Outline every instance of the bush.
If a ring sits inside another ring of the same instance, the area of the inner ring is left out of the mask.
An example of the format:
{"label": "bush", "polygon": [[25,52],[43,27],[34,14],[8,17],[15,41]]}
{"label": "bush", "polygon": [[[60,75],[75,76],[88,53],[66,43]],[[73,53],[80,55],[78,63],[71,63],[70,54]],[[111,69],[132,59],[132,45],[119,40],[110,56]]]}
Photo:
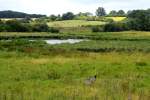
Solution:
{"label": "bush", "polygon": [[59,33],[59,29],[51,27],[50,29],[49,27],[49,31],[52,33]]}
{"label": "bush", "polygon": [[92,28],[92,32],[103,32],[104,31],[103,26],[93,26]]}
{"label": "bush", "polygon": [[115,32],[124,31],[128,30],[128,28],[126,24],[127,23],[118,22],[114,22],[104,25],[104,31],[107,32]]}
{"label": "bush", "polygon": [[0,21],[0,32],[48,32],[57,33],[60,31],[58,29],[54,28],[49,28],[49,26],[45,23],[38,23],[34,24],[26,23],[22,22],[22,19],[21,21],[15,20],[11,20],[4,22],[5,21]]}
{"label": "bush", "polygon": [[137,61],[139,62],[134,63],[138,66],[146,66],[148,64],[145,62]]}
{"label": "bush", "polygon": [[47,24],[43,23],[36,23],[38,24],[34,24],[32,27],[32,31],[37,32],[49,32],[49,28]]}
{"label": "bush", "polygon": [[3,26],[3,30],[1,31],[14,32],[26,32],[30,31],[30,25],[23,23],[20,22],[16,20],[8,20],[10,21],[5,21],[7,22],[3,23],[2,28]]}

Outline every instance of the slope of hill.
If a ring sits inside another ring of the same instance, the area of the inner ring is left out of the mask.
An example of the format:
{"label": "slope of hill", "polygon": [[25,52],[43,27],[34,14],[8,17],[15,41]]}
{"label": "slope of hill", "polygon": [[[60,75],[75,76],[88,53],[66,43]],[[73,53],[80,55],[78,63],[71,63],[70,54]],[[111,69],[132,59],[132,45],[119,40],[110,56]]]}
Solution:
{"label": "slope of hill", "polygon": [[35,18],[44,17],[47,15],[35,14],[29,14],[21,12],[11,11],[12,10],[8,10],[6,11],[0,11],[0,18],[23,18],[28,17]]}

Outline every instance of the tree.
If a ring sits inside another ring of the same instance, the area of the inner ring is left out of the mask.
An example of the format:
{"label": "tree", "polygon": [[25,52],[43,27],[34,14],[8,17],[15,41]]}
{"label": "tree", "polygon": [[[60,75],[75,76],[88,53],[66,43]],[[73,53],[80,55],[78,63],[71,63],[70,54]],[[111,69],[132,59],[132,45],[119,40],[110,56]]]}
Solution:
{"label": "tree", "polygon": [[62,15],[62,20],[72,20],[75,16],[72,12],[68,12]]}
{"label": "tree", "polygon": [[12,32],[27,32],[28,31],[29,33],[30,29],[30,25],[25,23],[20,22],[22,21],[14,20],[9,20],[4,23],[3,24],[1,27],[3,27],[3,31]]}
{"label": "tree", "polygon": [[117,13],[118,16],[125,16],[125,12],[123,10],[119,10]]}
{"label": "tree", "polygon": [[105,25],[104,26],[104,31],[107,32],[113,32],[126,31],[128,30],[128,28],[126,24],[121,22],[113,22],[109,23]]}
{"label": "tree", "polygon": [[84,12],[86,13],[79,12],[81,13],[77,14],[77,16],[92,16],[92,13],[88,12]]}
{"label": "tree", "polygon": [[99,7],[96,11],[96,15],[99,16],[105,16],[106,14],[105,9],[103,7]]}
{"label": "tree", "polygon": [[47,24],[45,23],[37,23],[32,26],[32,31],[37,32],[48,32],[49,30],[49,28]]}
{"label": "tree", "polygon": [[109,16],[113,16],[111,17],[117,16],[117,11],[113,10],[111,12],[110,10]]}
{"label": "tree", "polygon": [[54,21],[57,19],[57,16],[53,15],[51,15],[50,18],[53,22]]}
{"label": "tree", "polygon": [[147,9],[150,13],[150,8],[148,9]]}
{"label": "tree", "polygon": [[142,31],[150,31],[150,11],[148,10],[134,10],[129,14],[128,15],[128,20],[129,18],[128,24],[131,29]]}
{"label": "tree", "polygon": [[133,12],[130,10],[128,11],[127,12],[127,16],[131,13]]}

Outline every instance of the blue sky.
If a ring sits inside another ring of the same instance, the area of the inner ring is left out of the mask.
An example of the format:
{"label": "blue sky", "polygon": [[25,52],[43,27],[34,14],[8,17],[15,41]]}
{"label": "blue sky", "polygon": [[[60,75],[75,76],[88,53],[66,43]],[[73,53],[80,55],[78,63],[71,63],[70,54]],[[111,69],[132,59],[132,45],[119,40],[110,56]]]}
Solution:
{"label": "blue sky", "polygon": [[99,6],[103,6],[106,10],[108,13],[111,10],[117,10],[122,9],[126,11],[131,9],[145,9],[150,8],[150,0],[0,0],[0,10],[11,10],[20,11],[28,13],[37,13],[50,15],[51,14],[61,14],[68,11],[71,11],[75,13],[82,12],[90,12],[95,13],[95,11]]}

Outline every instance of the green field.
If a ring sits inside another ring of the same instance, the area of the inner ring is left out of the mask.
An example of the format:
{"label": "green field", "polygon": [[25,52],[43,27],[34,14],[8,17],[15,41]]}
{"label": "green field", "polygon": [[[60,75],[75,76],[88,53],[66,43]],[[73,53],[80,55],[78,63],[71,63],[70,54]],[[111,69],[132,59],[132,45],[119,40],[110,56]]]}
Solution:
{"label": "green field", "polygon": [[107,17],[105,18],[112,19],[117,22],[121,21],[127,18],[125,17]]}
{"label": "green field", "polygon": [[[56,34],[52,33],[16,33],[10,32],[4,33],[0,33],[1,40],[0,41],[0,100],[128,100],[130,97],[133,100],[149,100],[150,88],[150,64],[149,60],[150,56],[150,32],[140,32],[132,31],[130,32],[105,32],[97,33],[85,32],[77,33],[73,32],[71,33],[60,33]],[[79,43],[73,44],[47,45],[43,40],[41,40],[45,38],[55,38],[59,39],[74,38],[79,38],[88,39],[88,41],[84,41]],[[89,86],[85,84],[85,80],[90,76],[93,76],[97,74],[97,78],[95,82]],[[38,41],[28,41],[29,37],[33,39],[38,38]],[[3,40],[7,38],[8,39],[15,39],[11,41]],[[27,38],[25,39],[19,39],[21,38]]]}
{"label": "green field", "polygon": [[[0,32],[0,96],[0,100],[149,100],[150,88],[150,64],[149,60],[150,56],[150,32],[131,31],[117,32],[95,32],[94,34],[88,26],[102,25],[106,22],[96,21],[72,20],[66,21],[57,21],[48,23],[49,27],[59,28],[60,32],[59,33],[41,32],[33,32],[35,33],[27,32]],[[66,43],[57,45],[50,45],[43,41],[45,39],[85,39],[86,41],[74,44],[70,44]],[[89,85],[85,84],[85,81],[88,77],[97,75],[97,79],[93,84]],[[115,21],[120,21],[126,18],[118,17],[109,18]],[[28,41],[30,40],[38,40],[36,41]]]}
{"label": "green field", "polygon": [[116,32],[99,32],[95,33],[89,32],[84,32],[84,31],[79,33],[75,31],[71,30],[69,30],[73,32],[71,32],[66,31],[62,33],[59,33],[55,34],[57,33],[43,32],[33,32],[35,33],[27,32],[0,32],[0,39],[8,38],[12,39],[10,38],[52,38],[61,39],[72,38],[76,38],[98,40],[114,40],[118,39],[125,40],[149,40],[150,38],[150,32],[146,32],[134,31]]}
{"label": "green field", "polygon": [[49,27],[77,27],[86,26],[89,25],[87,26],[92,25],[90,26],[95,25],[101,25],[105,24],[105,22],[97,21],[93,21],[79,20],[69,20],[65,21],[58,21],[50,22],[48,23]]}

